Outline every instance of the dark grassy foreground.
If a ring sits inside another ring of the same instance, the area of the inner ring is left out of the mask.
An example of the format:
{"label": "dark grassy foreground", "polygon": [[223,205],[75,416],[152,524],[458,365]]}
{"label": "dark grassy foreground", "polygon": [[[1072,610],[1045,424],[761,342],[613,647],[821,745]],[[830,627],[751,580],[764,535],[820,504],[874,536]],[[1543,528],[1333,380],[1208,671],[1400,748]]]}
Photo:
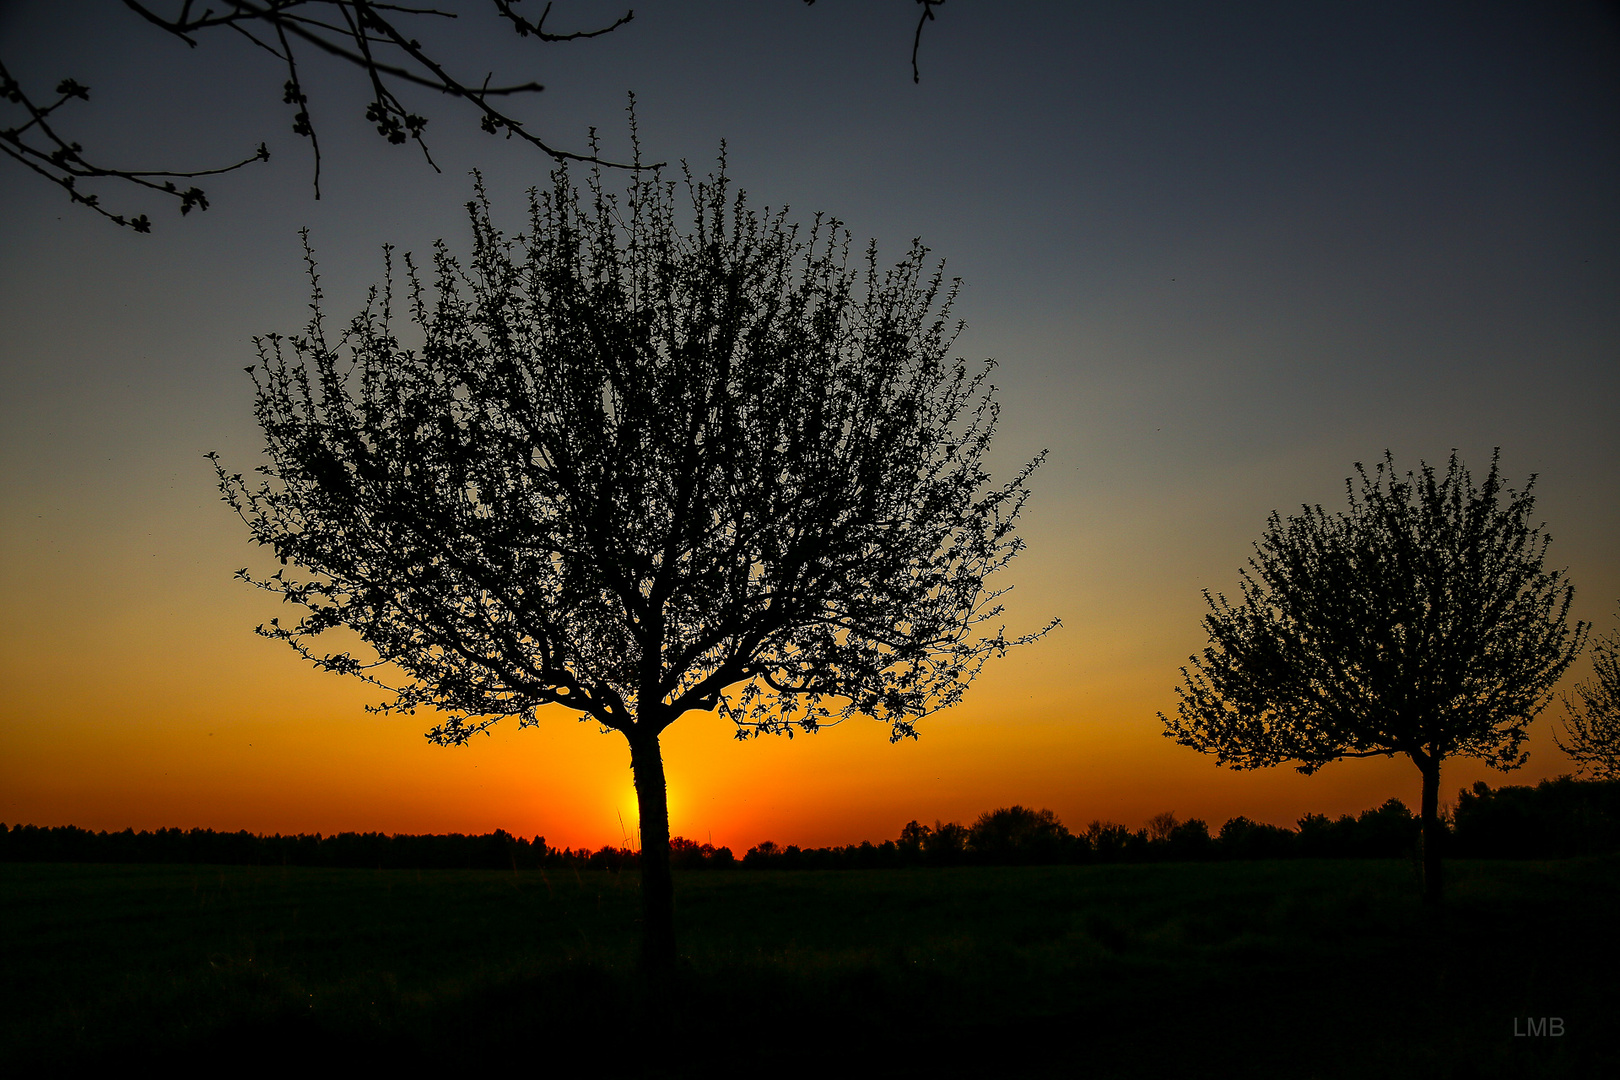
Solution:
{"label": "dark grassy foreground", "polygon": [[[1616,1014],[1620,857],[1534,863],[1453,862],[1447,911],[1435,920],[1422,910],[1409,862],[1315,861],[852,872],[695,873],[677,881],[684,966],[657,1022],[634,976],[636,877],[628,873],[343,870],[176,866],[0,864],[0,1060],[40,1070],[126,1068],[146,1057],[189,1071],[277,1071],[322,1059],[384,1067],[514,1065],[528,1073],[606,1075],[796,1074],[825,1068],[839,1075],[1011,1075],[1048,1072],[1056,1056],[1062,1076],[1620,1076]],[[1563,1019],[1563,1037],[1514,1037],[1542,1016]]]}

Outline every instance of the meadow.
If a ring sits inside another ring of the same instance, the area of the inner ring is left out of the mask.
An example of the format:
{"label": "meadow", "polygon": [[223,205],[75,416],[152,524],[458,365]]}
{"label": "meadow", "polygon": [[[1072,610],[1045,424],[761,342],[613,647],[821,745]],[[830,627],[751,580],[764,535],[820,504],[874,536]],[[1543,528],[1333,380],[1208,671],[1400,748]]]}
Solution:
{"label": "meadow", "polygon": [[[127,1068],[143,1059],[180,1068],[270,1072],[321,1062],[402,1068],[522,1065],[541,1073],[584,1059],[591,1075],[868,1074],[935,1076],[1046,1074],[1054,1057],[1090,1076],[1620,1076],[1620,1040],[1614,1015],[1620,856],[1543,861],[1452,861],[1444,911],[1425,911],[1411,861],[1367,859],[848,871],[694,873],[677,878],[681,965],[673,987],[653,997],[636,976],[639,900],[634,872],[358,870],[252,866],[0,864],[0,1059],[27,1070]],[[1559,1018],[1562,1036],[1527,1034],[1542,1018]]]}

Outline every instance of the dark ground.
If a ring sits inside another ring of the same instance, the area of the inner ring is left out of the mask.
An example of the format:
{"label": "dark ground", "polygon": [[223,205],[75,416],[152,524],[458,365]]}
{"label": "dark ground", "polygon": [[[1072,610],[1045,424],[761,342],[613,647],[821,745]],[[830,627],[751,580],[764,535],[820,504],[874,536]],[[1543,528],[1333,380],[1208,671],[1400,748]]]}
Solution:
{"label": "dark ground", "polygon": [[[637,883],[633,873],[348,870],[252,867],[0,864],[0,1059],[29,1072],[125,1071],[145,1061],[181,1072],[277,1073],[324,1064],[378,1069],[513,1067],[531,1075],[956,1075],[1394,1077],[1456,1078],[1620,1075],[1620,1023],[1616,1022],[1620,856],[1545,862],[1451,862],[1445,912],[1423,911],[1412,865],[1403,861],[1297,861],[893,871],[693,873],[677,880],[683,969],[657,1000],[635,978]],[[1563,1036],[1514,1035],[1559,1017]]]}

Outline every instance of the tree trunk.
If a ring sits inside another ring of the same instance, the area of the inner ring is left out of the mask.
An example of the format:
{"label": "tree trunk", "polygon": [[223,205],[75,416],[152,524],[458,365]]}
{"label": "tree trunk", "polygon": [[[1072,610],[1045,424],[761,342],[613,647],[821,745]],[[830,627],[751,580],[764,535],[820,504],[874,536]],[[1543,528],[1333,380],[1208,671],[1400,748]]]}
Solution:
{"label": "tree trunk", "polygon": [[1422,781],[1421,810],[1422,835],[1421,842],[1424,900],[1426,904],[1439,905],[1442,895],[1442,868],[1441,855],[1443,828],[1438,812],[1440,758],[1435,754],[1426,762],[1420,762]]}
{"label": "tree trunk", "polygon": [[640,867],[643,910],[643,932],[642,959],[644,967],[652,974],[667,973],[673,969],[676,955],[674,924],[673,884],[671,871],[666,781],[657,736],[631,735],[632,765],[640,815]]}

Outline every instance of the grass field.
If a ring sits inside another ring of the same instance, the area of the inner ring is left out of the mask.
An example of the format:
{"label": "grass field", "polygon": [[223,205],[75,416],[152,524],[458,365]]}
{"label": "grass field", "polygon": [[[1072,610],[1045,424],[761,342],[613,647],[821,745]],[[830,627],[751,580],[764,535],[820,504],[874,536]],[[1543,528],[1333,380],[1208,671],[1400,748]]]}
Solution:
{"label": "grass field", "polygon": [[[527,1071],[607,1075],[793,1074],[826,1069],[837,1075],[1049,1075],[1054,1059],[1081,1076],[1620,1076],[1620,1023],[1616,1022],[1620,857],[1558,861],[1450,863],[1448,906],[1438,918],[1421,909],[1412,865],[1393,861],[1303,861],[850,872],[728,872],[678,878],[682,971],[655,1009],[635,976],[637,881],[632,873],[377,871],[202,866],[0,864],[0,1059],[40,1070],[122,1068],[143,1058],[218,1071],[277,1071],[315,1059],[383,1067],[529,1064]],[[1514,1036],[1545,1016],[1562,1019],[1563,1036]]]}

